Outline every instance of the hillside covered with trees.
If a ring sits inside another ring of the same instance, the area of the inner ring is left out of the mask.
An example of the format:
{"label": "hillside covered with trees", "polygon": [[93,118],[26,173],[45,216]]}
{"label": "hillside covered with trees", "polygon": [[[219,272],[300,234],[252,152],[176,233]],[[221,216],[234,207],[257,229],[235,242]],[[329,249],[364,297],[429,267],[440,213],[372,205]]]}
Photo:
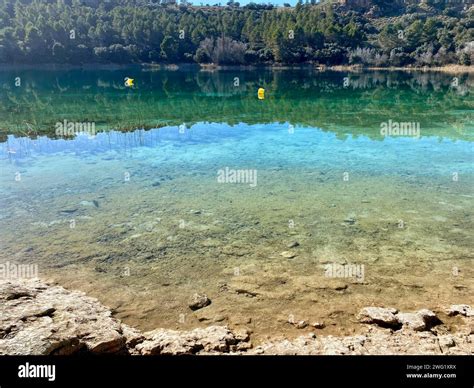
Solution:
{"label": "hillside covered with trees", "polygon": [[2,0],[0,4],[0,63],[14,64],[63,63],[73,64],[94,63],[209,63],[233,65],[297,64],[308,63],[332,65],[361,64],[367,66],[440,66],[450,64],[474,65],[474,8],[462,1],[428,0],[345,0],[299,3],[294,7],[250,4],[243,7],[231,0],[225,6],[213,5],[193,6],[183,1],[177,4],[173,1],[107,0]]}

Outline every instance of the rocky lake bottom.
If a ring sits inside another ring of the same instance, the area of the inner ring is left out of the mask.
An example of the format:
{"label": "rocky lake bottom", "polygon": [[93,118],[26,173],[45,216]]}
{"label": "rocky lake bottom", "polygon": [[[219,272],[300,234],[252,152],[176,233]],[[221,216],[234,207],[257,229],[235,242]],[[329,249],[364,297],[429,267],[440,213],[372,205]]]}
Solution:
{"label": "rocky lake bottom", "polygon": [[[289,136],[286,124],[273,125],[235,128],[239,135],[224,142],[205,142],[166,140],[167,132],[179,135],[178,127],[134,134],[101,134],[95,139],[77,138],[72,149],[65,140],[12,140],[7,147],[17,150],[13,162],[3,158],[1,181],[2,211],[0,219],[2,249],[0,259],[20,264],[37,263],[40,277],[71,289],[83,290],[111,309],[115,317],[144,331],[159,328],[186,330],[218,324],[250,330],[256,343],[279,337],[293,338],[316,329],[328,335],[351,335],[361,330],[354,316],[365,306],[394,306],[407,312],[425,308],[436,310],[452,304],[473,303],[474,269],[472,265],[472,176],[469,171],[470,143],[462,142],[406,139],[378,142],[362,139],[339,140],[332,135],[314,129],[298,128]],[[255,169],[257,182],[219,182],[219,169]],[[196,292],[210,300],[203,308],[190,309],[190,301]],[[144,135],[146,142],[138,146],[131,140]],[[146,143],[154,136],[165,136],[153,145]],[[211,131],[213,124],[203,124],[199,128]],[[101,149],[109,141],[113,146]]]}

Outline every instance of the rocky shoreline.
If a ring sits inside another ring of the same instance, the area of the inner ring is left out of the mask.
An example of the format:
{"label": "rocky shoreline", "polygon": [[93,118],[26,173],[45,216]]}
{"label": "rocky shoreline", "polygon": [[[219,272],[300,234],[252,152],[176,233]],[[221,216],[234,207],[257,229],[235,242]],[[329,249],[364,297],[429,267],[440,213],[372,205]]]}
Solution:
{"label": "rocky shoreline", "polygon": [[113,317],[111,310],[102,305],[98,300],[78,291],[70,291],[58,286],[48,284],[38,279],[0,280],[0,355],[60,355],[85,354],[148,355],[212,354],[272,355],[277,354],[286,355],[309,354],[313,355],[416,354],[459,355],[474,354],[474,310],[468,305],[457,305],[447,306],[443,314],[457,320],[455,326],[445,324],[435,312],[425,309],[414,312],[401,312],[394,308],[368,307],[362,309],[356,318],[363,328],[363,334],[343,337],[317,335],[313,333],[301,336],[293,340],[277,339],[258,345],[252,344],[251,333],[245,329],[235,330],[225,326],[212,326],[186,331],[160,329],[142,332],[123,323]]}

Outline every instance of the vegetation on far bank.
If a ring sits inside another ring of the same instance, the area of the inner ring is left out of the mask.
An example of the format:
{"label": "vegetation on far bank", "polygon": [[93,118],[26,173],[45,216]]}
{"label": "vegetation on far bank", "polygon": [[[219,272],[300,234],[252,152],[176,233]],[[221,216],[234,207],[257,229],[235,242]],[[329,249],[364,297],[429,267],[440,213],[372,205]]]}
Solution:
{"label": "vegetation on far bank", "polygon": [[349,0],[345,6],[333,1],[299,3],[294,7],[280,7],[252,4],[242,7],[231,0],[227,6],[192,6],[183,1],[178,5],[172,1],[112,0],[59,0],[53,3],[37,0],[4,0],[0,5],[0,63],[31,64],[47,63],[76,64],[95,62],[110,64],[147,63],[190,63],[228,65],[263,65],[311,63],[332,66],[356,65],[379,67],[474,65],[474,7],[469,7],[463,2],[449,2],[441,0]]}

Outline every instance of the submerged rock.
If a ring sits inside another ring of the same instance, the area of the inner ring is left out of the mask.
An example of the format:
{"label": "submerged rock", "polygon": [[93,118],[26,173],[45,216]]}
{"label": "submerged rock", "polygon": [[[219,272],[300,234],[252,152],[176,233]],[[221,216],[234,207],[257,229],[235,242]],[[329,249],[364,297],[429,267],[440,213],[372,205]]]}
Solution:
{"label": "submerged rock", "polygon": [[285,251],[280,254],[280,255],[284,257],[285,258],[286,258],[290,259],[295,257],[296,255],[295,253],[287,251]]}
{"label": "submerged rock", "polygon": [[302,321],[294,322],[293,325],[298,329],[303,329],[307,327],[308,325],[308,323],[304,320],[300,320]]}
{"label": "submerged rock", "polygon": [[81,207],[82,206],[89,207],[94,207],[98,208],[99,206],[99,202],[96,200],[89,201],[85,200],[84,200],[80,202]]}
{"label": "submerged rock", "polygon": [[205,307],[211,304],[211,300],[206,296],[208,295],[195,293],[191,298],[189,304],[190,309],[194,311]]}
{"label": "submerged rock", "polygon": [[78,211],[78,209],[76,208],[72,208],[70,209],[64,209],[60,210],[60,213],[65,214],[72,214]]}
{"label": "submerged rock", "polygon": [[347,224],[351,225],[355,224],[356,220],[355,217],[348,217],[344,219],[343,222]]}
{"label": "submerged rock", "polygon": [[255,297],[259,295],[257,292],[241,288],[236,288],[235,291],[238,294],[246,296],[251,298]]}
{"label": "submerged rock", "polygon": [[213,319],[214,322],[221,322],[227,319],[227,317],[222,315],[216,315]]}
{"label": "submerged rock", "polygon": [[287,248],[291,248],[289,249],[297,247],[301,244],[299,242],[295,241],[291,242],[287,245]]}

